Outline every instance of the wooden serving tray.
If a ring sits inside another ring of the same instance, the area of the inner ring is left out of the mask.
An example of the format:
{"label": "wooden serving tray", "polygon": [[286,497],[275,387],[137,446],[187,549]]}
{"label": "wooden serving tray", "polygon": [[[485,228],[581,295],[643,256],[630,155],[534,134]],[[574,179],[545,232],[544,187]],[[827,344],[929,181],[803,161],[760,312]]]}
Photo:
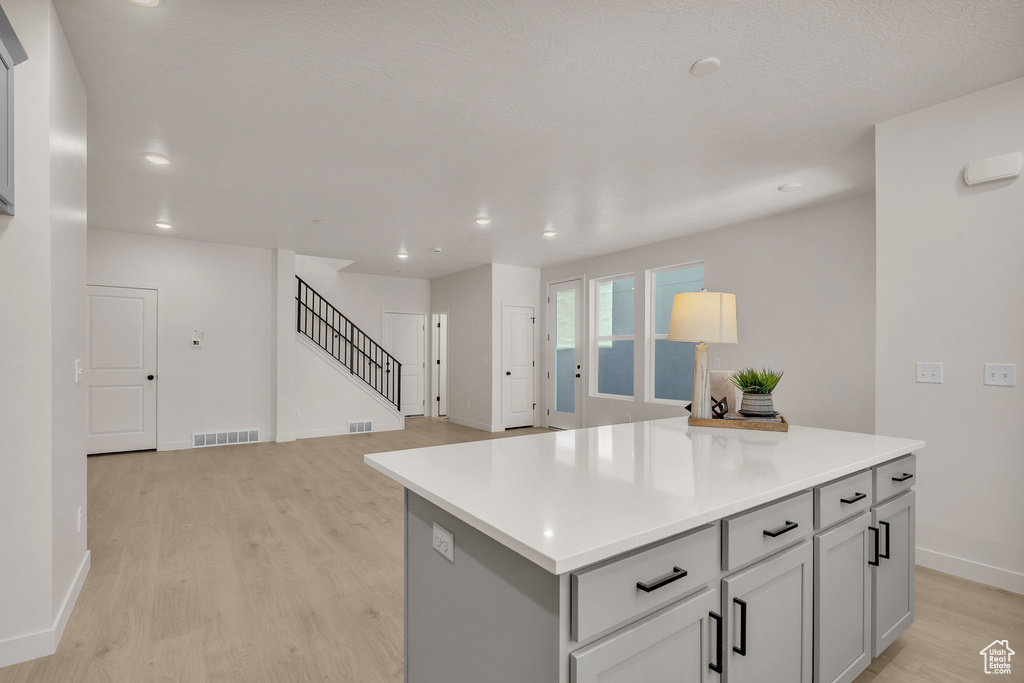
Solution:
{"label": "wooden serving tray", "polygon": [[788,432],[788,423],[782,415],[780,415],[781,422],[744,421],[740,420],[714,419],[702,419],[689,417],[688,422],[689,426],[709,427],[735,429],[781,432]]}

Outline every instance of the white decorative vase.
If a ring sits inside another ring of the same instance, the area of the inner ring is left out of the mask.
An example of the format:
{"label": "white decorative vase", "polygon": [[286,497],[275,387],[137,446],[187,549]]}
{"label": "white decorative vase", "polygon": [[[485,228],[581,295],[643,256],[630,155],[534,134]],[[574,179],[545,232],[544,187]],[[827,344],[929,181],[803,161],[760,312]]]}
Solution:
{"label": "white decorative vase", "polygon": [[741,414],[753,416],[770,416],[775,414],[772,394],[760,394],[744,393],[742,399],[740,410]]}

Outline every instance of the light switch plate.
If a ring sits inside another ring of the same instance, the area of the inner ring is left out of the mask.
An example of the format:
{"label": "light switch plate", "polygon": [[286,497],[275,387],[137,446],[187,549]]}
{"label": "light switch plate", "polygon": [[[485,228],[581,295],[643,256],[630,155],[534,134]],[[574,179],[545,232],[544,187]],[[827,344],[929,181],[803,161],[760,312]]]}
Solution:
{"label": "light switch plate", "polygon": [[452,533],[445,529],[435,522],[433,525],[432,544],[433,548],[450,562],[454,564],[454,537]]}
{"label": "light switch plate", "polygon": [[1002,364],[986,363],[984,366],[984,385],[991,386],[1015,387],[1015,364]]}
{"label": "light switch plate", "polygon": [[943,381],[943,364],[940,362],[917,362],[916,383],[934,383],[941,384]]}

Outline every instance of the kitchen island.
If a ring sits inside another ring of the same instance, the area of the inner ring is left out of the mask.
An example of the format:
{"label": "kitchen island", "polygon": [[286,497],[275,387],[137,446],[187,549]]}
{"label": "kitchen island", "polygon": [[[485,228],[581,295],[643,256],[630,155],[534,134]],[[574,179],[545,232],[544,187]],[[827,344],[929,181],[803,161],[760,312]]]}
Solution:
{"label": "kitchen island", "polygon": [[913,571],[914,453],[924,442],[800,427],[781,433],[688,427],[684,417],[370,455],[365,461],[406,488],[406,677],[411,683],[647,681],[836,681],[849,681],[913,621]]}

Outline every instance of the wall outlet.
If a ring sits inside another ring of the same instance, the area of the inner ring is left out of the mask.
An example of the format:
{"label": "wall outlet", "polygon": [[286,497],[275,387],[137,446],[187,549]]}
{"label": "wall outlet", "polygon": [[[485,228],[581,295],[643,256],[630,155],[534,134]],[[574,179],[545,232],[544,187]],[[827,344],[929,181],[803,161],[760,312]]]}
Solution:
{"label": "wall outlet", "polygon": [[81,506],[78,508],[77,519],[77,533],[81,533],[82,529],[83,515],[83,509]]}
{"label": "wall outlet", "polygon": [[626,413],[625,418],[625,422],[627,423],[631,423],[631,415],[630,413]]}
{"label": "wall outlet", "polygon": [[296,409],[295,412],[295,418],[300,418],[300,410]]}
{"label": "wall outlet", "polygon": [[996,386],[1015,387],[1015,364],[996,364],[986,363],[984,366],[984,385],[991,386]]}
{"label": "wall outlet", "polygon": [[488,357],[487,356],[483,356],[482,359],[482,364],[484,365],[488,365],[489,361]]}
{"label": "wall outlet", "polygon": [[435,550],[450,562],[454,564],[454,538],[453,534],[439,525],[435,522],[433,526],[432,545]]}
{"label": "wall outlet", "polygon": [[717,357],[716,357],[712,359],[712,369],[715,370],[720,370],[721,368],[721,359]]}
{"label": "wall outlet", "polygon": [[75,382],[76,384],[80,383],[82,379],[82,375],[84,371],[83,361],[80,359],[75,359]]}
{"label": "wall outlet", "polygon": [[916,383],[943,383],[943,364],[932,362],[917,362]]}

